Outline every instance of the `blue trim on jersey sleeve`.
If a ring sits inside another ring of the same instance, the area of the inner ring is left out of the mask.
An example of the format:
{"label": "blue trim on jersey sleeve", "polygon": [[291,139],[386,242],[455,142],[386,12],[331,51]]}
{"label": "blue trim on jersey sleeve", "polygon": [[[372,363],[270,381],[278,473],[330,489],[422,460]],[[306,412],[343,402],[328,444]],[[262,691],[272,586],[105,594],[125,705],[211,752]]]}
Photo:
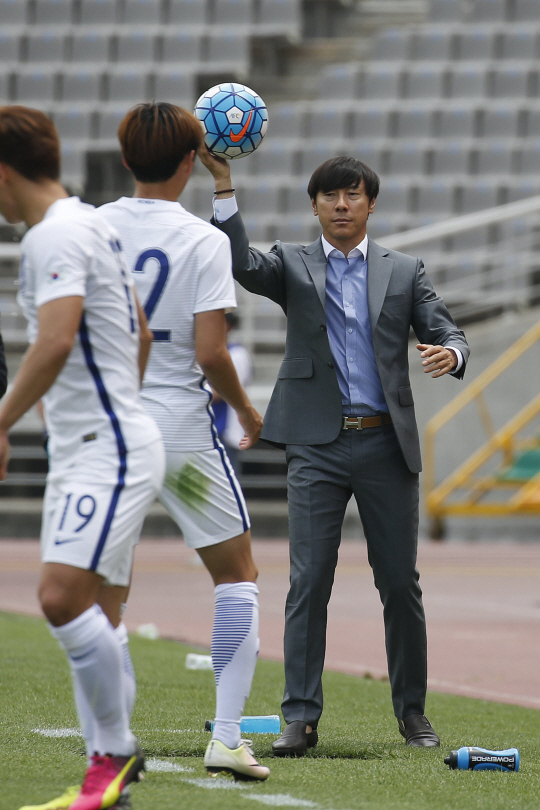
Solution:
{"label": "blue trim on jersey sleeve", "polygon": [[94,555],[89,570],[96,571],[102,551],[108,536],[121,492],[125,485],[125,477],[127,469],[127,450],[118,418],[113,408],[101,374],[94,358],[91,343],[85,318],[83,313],[79,329],[81,345],[88,368],[94,380],[98,394],[104,409],[110,420],[116,440],[119,458],[118,481],[115,487]]}

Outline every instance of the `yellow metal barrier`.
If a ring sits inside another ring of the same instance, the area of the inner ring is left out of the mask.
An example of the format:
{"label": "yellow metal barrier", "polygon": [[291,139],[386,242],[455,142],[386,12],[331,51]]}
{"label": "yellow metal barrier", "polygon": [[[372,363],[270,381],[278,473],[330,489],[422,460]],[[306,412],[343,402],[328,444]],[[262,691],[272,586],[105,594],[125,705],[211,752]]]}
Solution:
{"label": "yellow metal barrier", "polygon": [[[474,381],[428,422],[425,433],[425,472],[424,476],[426,509],[431,521],[431,536],[435,539],[440,539],[444,532],[444,518],[450,515],[501,516],[513,514],[540,514],[540,473],[529,479],[504,478],[504,469],[510,467],[518,454],[530,448],[540,448],[540,441],[518,438],[518,434],[540,414],[540,393],[502,428],[495,432],[484,395],[485,389],[512,365],[540,339],[540,321],[530,329],[494,362]],[[488,441],[440,484],[436,484],[435,455],[435,440],[439,431],[466,407],[474,401]],[[501,454],[500,467],[494,472],[481,475],[481,470],[497,453]]]}

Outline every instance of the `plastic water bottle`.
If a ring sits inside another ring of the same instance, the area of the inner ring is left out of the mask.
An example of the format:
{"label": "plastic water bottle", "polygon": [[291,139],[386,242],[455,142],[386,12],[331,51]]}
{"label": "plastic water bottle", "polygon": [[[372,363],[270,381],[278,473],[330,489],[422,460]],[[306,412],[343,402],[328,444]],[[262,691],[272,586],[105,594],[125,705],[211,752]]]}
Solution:
{"label": "plastic water bottle", "polygon": [[[267,716],[242,716],[240,724],[240,733],[250,733],[248,734],[259,733],[281,734],[281,724],[279,715],[271,715]],[[205,730],[212,731],[214,727],[214,721],[205,721]]]}
{"label": "plastic water bottle", "polygon": [[213,668],[211,656],[192,653],[186,655],[185,668],[193,670],[212,670]]}
{"label": "plastic water bottle", "polygon": [[452,751],[443,761],[452,769],[490,770],[509,771],[518,771],[520,758],[518,749],[512,748],[500,751],[484,749],[477,747],[463,747],[456,751]]}

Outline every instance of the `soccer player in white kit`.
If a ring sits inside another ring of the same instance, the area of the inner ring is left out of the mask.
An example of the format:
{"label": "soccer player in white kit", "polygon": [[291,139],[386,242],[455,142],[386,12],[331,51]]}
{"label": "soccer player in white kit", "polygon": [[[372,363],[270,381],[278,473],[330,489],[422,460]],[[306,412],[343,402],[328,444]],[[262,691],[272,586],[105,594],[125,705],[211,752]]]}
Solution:
{"label": "soccer player in white kit", "polygon": [[6,478],[9,455],[8,429],[41,398],[49,434],[50,467],[45,494],[41,537],[43,562],[39,592],[40,602],[52,633],[67,654],[74,681],[75,699],[90,759],[82,788],[63,801],[72,810],[94,810],[127,805],[121,794],[128,783],[137,779],[145,763],[128,721],[135,687],[132,670],[126,664],[125,628],[120,627],[120,606],[127,594],[134,550],[147,508],[161,487],[164,471],[164,452],[159,430],[140,402],[139,384],[151,341],[140,342],[140,314],[130,275],[126,271],[117,233],[94,209],[69,196],[59,182],[59,140],[52,121],[39,111],[17,106],[0,107],[0,211],[10,224],[23,221],[30,227],[23,240],[18,300],[27,319],[30,346],[0,410],[0,479]]}
{"label": "soccer player in white kit", "polygon": [[119,126],[119,137],[125,164],[135,176],[135,196],[102,206],[98,211],[117,229],[155,340],[142,388],[142,400],[163,434],[167,458],[166,476],[160,499],[181,530],[188,546],[197,550],[215,584],[215,614],[211,649],[216,683],[216,713],[212,739],[205,754],[205,766],[210,773],[229,772],[237,779],[266,780],[270,770],[257,762],[247,742],[240,737],[240,718],[251,687],[258,649],[258,606],[257,571],[251,555],[250,524],[243,495],[229,460],[217,434],[210,405],[212,394],[206,380],[235,411],[246,434],[240,444],[245,449],[258,440],[263,422],[241,386],[226,346],[225,309],[236,306],[229,240],[210,224],[188,213],[177,200],[187,183],[203,136],[200,122],[190,113],[169,103],[144,103],[130,110]]}

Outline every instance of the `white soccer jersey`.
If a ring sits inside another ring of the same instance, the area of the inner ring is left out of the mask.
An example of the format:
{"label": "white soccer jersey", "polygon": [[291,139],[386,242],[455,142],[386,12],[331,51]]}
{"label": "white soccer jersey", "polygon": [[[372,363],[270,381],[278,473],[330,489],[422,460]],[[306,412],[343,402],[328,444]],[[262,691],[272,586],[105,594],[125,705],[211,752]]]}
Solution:
{"label": "white soccer jersey", "polygon": [[208,450],[215,446],[216,436],[209,409],[211,394],[195,355],[194,328],[194,314],[237,306],[232,274],[230,244],[228,238],[211,224],[192,215],[177,202],[123,197],[116,202],[102,206],[99,211],[119,232],[123,249],[154,336],[154,340],[143,384],[142,397],[146,407],[159,425],[167,451]]}
{"label": "white soccer jersey", "polygon": [[69,296],[84,296],[84,310],[78,335],[64,367],[43,399],[46,421],[50,439],[51,470],[71,464],[84,447],[117,449],[124,461],[127,451],[159,440],[159,431],[143,407],[139,394],[138,354],[139,350],[138,318],[133,295],[133,286],[122,256],[117,233],[92,207],[73,197],[59,200],[50,206],[43,220],[28,231],[23,240],[18,301],[28,321],[28,336],[31,343],[35,341],[38,331],[38,308],[49,301]]}

